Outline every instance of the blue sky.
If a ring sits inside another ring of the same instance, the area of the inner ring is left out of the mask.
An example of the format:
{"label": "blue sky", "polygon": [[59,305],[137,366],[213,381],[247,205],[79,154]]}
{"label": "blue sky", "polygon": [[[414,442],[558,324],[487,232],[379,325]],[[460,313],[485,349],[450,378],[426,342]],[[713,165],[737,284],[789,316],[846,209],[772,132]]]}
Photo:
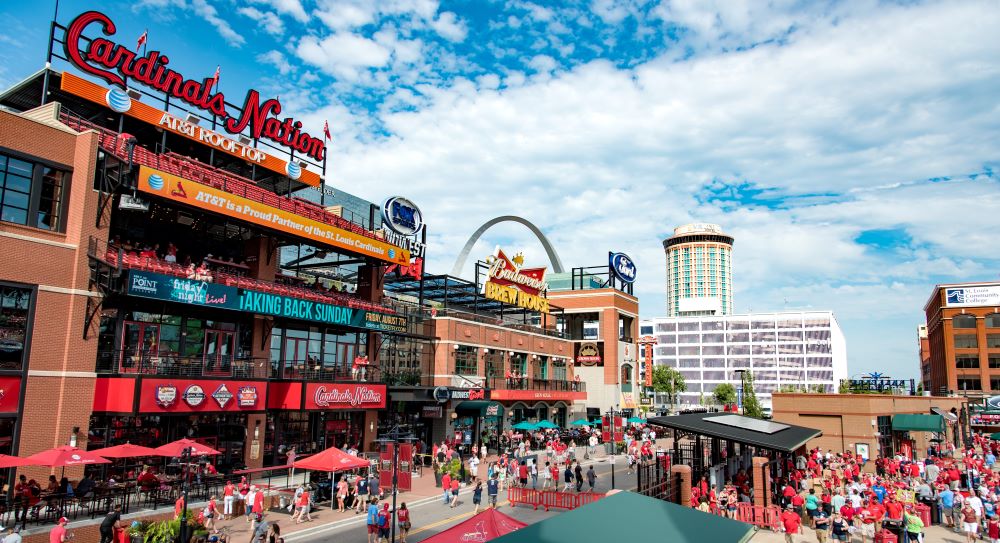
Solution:
{"label": "blue sky", "polygon": [[[148,27],[150,46],[171,54],[172,65],[193,77],[208,77],[221,64],[221,89],[238,97],[250,86],[275,96],[316,135],[328,119],[336,141],[331,145],[329,185],[375,200],[402,193],[421,205],[430,227],[430,271],[448,272],[461,245],[478,225],[498,215],[522,214],[545,230],[568,266],[601,265],[608,250],[627,252],[637,261],[642,312],[647,318],[664,313],[664,259],[661,242],[676,225],[694,221],[719,223],[735,237],[736,310],[833,309],[846,333],[851,374],[875,370],[902,377],[917,376],[916,327],[923,320],[922,307],[935,283],[998,279],[1000,111],[996,102],[1000,85],[1000,4],[989,1],[828,2],[712,0],[555,2],[259,0],[152,0],[92,2],[64,0],[59,8],[62,23],[96,4],[119,25],[118,41],[130,45]],[[53,2],[3,4],[6,25],[0,37],[0,84],[7,86],[42,66]],[[526,251],[527,264],[544,263],[544,251],[523,227],[505,224],[485,234],[473,254],[486,256],[496,243]]]}

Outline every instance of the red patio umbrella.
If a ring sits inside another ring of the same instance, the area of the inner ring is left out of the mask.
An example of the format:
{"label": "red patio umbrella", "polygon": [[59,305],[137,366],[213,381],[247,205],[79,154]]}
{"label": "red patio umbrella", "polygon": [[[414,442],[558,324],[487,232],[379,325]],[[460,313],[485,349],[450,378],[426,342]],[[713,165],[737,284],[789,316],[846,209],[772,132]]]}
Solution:
{"label": "red patio umbrella", "polygon": [[136,457],[163,456],[163,454],[157,450],[152,448],[127,443],[125,444],[95,450],[90,452],[106,458],[127,458]]}
{"label": "red patio umbrella", "polygon": [[527,526],[526,524],[501,513],[495,509],[489,508],[484,511],[453,527],[423,540],[424,543],[450,543],[483,542],[489,541]]}
{"label": "red patio umbrella", "polygon": [[367,467],[370,465],[369,461],[363,458],[348,454],[335,447],[332,447],[318,453],[303,459],[295,461],[292,465],[297,468],[327,472],[334,472]]}
{"label": "red patio umbrella", "polygon": [[25,459],[33,465],[38,465],[52,467],[62,467],[78,465],[91,464],[110,463],[110,461],[92,452],[82,450],[78,448],[66,445],[47,450],[30,456]]}
{"label": "red patio umbrella", "polygon": [[33,463],[26,459],[15,456],[0,454],[0,469],[24,466],[31,465],[38,465]]}
{"label": "red patio umbrella", "polygon": [[221,454],[221,452],[205,445],[189,439],[184,438],[156,448],[157,454],[169,457],[181,457],[184,450],[190,448],[192,457],[201,456],[208,456]]}

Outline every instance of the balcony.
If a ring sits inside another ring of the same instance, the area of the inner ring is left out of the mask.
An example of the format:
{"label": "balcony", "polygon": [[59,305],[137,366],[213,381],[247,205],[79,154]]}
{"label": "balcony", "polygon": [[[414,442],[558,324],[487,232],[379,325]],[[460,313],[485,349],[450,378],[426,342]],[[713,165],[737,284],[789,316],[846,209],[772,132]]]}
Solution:
{"label": "balcony", "polygon": [[246,379],[267,377],[268,362],[264,359],[227,355],[214,355],[181,356],[179,353],[156,349],[147,350],[141,349],[125,349],[121,350],[98,352],[96,372],[100,374],[173,376],[180,377],[206,377]]}
{"label": "balcony", "polygon": [[356,368],[350,363],[325,363],[314,358],[304,360],[271,361],[270,377],[276,379],[316,381],[383,383],[385,374],[377,364],[370,364]]}
{"label": "balcony", "polygon": [[[374,240],[382,240],[375,232],[358,223],[328,211],[320,205],[299,198],[281,196],[260,187],[252,180],[175,153],[156,154],[136,144],[132,152],[132,163],[154,168],[260,203],[291,213],[359,234]],[[94,130],[99,134],[99,147],[125,162],[129,159],[125,143],[130,135],[115,132],[92,123],[65,111],[60,111],[60,122],[79,132]]]}
{"label": "balcony", "polygon": [[570,392],[586,392],[586,383],[582,381],[576,381],[549,379],[539,379],[523,377],[512,377],[508,378],[494,377],[490,377],[485,380],[491,390],[518,390]]}
{"label": "balcony", "polygon": [[118,270],[131,269],[146,271],[180,278],[191,279],[230,286],[246,290],[262,292],[363,310],[392,314],[398,313],[395,309],[386,305],[373,303],[338,291],[300,286],[249,278],[221,270],[222,266],[209,272],[196,275],[197,271],[193,266],[188,267],[157,258],[140,256],[135,250],[128,251],[102,240],[91,237],[87,255]]}
{"label": "balcony", "polygon": [[506,321],[491,313],[479,313],[451,308],[436,309],[435,318],[451,318],[495,326],[499,326],[514,330],[556,338],[565,339],[567,335],[555,329],[544,328],[533,325]]}

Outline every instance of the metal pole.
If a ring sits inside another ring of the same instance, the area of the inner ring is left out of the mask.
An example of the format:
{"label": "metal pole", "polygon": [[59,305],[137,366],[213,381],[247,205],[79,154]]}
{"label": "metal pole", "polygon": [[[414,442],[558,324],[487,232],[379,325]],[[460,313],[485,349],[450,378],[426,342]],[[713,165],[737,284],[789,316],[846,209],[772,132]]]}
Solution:
{"label": "metal pole", "polygon": [[611,444],[611,483],[612,489],[615,489],[615,456],[617,444],[615,438],[616,428],[614,407],[611,407],[609,421],[611,428],[610,438]]}
{"label": "metal pole", "polygon": [[186,524],[187,520],[188,490],[188,464],[190,460],[191,448],[186,448],[182,451],[181,460],[183,462],[182,475],[182,507],[180,517],[180,525],[179,529],[180,543],[188,543],[187,532],[187,528]]}
{"label": "metal pole", "polygon": [[392,485],[392,502],[391,537],[391,543],[395,543],[397,513],[398,473],[399,439],[398,430],[392,434],[393,444],[393,462]]}

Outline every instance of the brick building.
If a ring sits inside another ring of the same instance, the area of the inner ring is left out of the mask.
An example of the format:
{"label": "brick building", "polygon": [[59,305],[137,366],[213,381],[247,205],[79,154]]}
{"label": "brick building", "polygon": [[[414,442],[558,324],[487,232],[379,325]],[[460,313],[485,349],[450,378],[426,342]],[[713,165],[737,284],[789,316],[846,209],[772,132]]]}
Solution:
{"label": "brick building", "polygon": [[983,397],[1000,392],[1000,282],[936,285],[924,308],[926,319],[926,350],[921,358],[921,373],[926,389],[935,395],[958,394],[970,397]]}

